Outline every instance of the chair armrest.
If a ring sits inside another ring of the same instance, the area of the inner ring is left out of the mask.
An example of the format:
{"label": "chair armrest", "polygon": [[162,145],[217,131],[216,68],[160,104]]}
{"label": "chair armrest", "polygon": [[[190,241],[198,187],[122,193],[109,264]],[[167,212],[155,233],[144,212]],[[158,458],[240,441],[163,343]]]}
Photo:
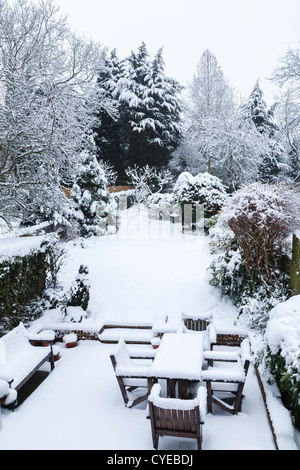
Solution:
{"label": "chair armrest", "polygon": [[199,403],[200,419],[201,423],[204,423],[207,412],[207,390],[205,386],[200,386],[198,389],[197,394],[197,398]]}

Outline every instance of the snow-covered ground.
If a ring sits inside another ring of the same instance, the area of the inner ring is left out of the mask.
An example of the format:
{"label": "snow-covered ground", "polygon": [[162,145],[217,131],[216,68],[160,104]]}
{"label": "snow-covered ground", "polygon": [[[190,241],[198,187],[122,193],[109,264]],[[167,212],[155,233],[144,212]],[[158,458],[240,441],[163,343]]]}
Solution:
{"label": "snow-covered ground", "polygon": [[[100,325],[107,320],[128,323],[150,323],[159,315],[212,313],[217,327],[232,327],[236,318],[236,310],[230,302],[220,298],[218,292],[207,283],[207,268],[211,260],[207,237],[188,234],[182,235],[179,229],[170,234],[168,224],[163,225],[164,234],[159,234],[159,224],[155,222],[149,227],[145,213],[137,213],[132,210],[123,215],[123,223],[118,235],[91,239],[85,242],[84,247],[70,243],[68,258],[65,266],[61,273],[61,281],[67,288],[74,279],[80,264],[86,264],[89,268],[89,277],[91,284],[91,296],[89,307],[91,325]],[[109,357],[115,346],[94,341],[80,341],[76,348],[68,349],[61,343],[61,358],[49,376],[15,412],[2,411],[3,428],[0,434],[0,449],[61,449],[152,450],[150,422],[146,417],[146,402],[132,409],[125,408]],[[237,450],[256,449],[271,450],[275,448],[265,408],[254,371],[251,366],[246,382],[242,411],[235,417],[216,409],[214,414],[207,416],[203,431],[203,450]],[[195,449],[195,440],[160,438],[159,450],[182,450]],[[59,319],[55,312],[47,312],[35,325],[56,323]],[[296,448],[292,436],[285,448]]]}

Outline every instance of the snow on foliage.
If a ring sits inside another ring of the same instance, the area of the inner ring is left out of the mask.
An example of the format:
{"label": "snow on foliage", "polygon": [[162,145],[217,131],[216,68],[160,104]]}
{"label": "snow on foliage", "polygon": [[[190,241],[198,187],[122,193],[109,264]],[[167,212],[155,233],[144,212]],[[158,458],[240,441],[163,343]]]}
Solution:
{"label": "snow on foliage", "polygon": [[75,216],[81,226],[81,234],[85,237],[93,235],[99,235],[106,233],[108,220],[108,215],[113,213],[114,209],[112,200],[107,189],[107,180],[104,171],[100,166],[95,156],[86,151],[81,154],[82,160],[82,165],[77,179],[72,189],[71,194],[73,200],[75,204]]}
{"label": "snow on foliage", "polygon": [[275,354],[280,351],[282,357],[284,357],[287,365],[292,365],[295,361],[299,361],[300,351],[300,295],[296,295],[283,302],[278,304],[270,311],[268,324],[265,336],[272,353]]}
{"label": "snow on foliage", "polygon": [[182,172],[179,176],[173,189],[174,199],[177,203],[191,204],[192,203],[205,204],[205,213],[207,218],[217,213],[221,208],[225,202],[227,197],[225,188],[219,178],[207,173],[200,173],[194,177],[188,172]]}
{"label": "snow on foliage", "polygon": [[280,257],[283,253],[283,245],[286,237],[295,231],[299,226],[300,221],[299,217],[300,201],[299,194],[293,191],[283,184],[268,184],[255,183],[243,187],[229,198],[223,209],[219,223],[230,228],[234,232],[237,244],[243,255],[243,262],[252,280],[258,275],[265,286],[273,287],[273,283],[278,281],[277,271]]}

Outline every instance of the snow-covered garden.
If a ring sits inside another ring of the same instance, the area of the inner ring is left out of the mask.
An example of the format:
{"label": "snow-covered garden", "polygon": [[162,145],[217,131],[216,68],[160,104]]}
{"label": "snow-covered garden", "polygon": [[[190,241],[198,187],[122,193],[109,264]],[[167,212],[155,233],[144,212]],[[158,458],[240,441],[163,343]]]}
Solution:
{"label": "snow-covered garden", "polygon": [[[118,59],[117,51],[74,33],[53,0],[0,0],[0,445],[0,449],[98,449],[151,450],[153,446],[149,416],[153,410],[146,400],[131,408],[124,405],[110,356],[120,340],[135,342],[142,338],[144,350],[150,349],[154,367],[166,341],[156,337],[170,331],[177,340],[186,333],[194,335],[187,350],[201,338],[206,354],[221,335],[230,333],[245,338],[251,349],[251,362],[242,360],[244,349],[240,343],[232,355],[221,349],[218,358],[234,358],[232,368],[244,388],[241,409],[216,406],[205,417],[202,446],[203,450],[232,449],[296,450],[300,448],[300,368],[300,204],[299,177],[300,107],[299,102],[300,48],[290,49],[279,59],[270,81],[281,89],[273,106],[267,105],[258,79],[247,100],[238,95],[210,50],[203,51],[192,80],[184,87],[166,74],[162,46],[151,59],[145,41],[125,59]],[[198,354],[196,375],[168,377],[168,368],[178,372],[180,360],[170,367],[174,354],[163,363],[166,376],[147,375],[147,379],[168,379],[167,392],[177,379],[179,395],[190,386],[192,379],[206,387],[209,412],[212,398],[208,376],[212,362]],[[193,450],[196,444],[193,440],[164,437],[158,442],[161,450]],[[201,324],[201,331],[190,331],[184,321],[191,318]],[[201,420],[203,415],[203,387],[201,391]],[[54,341],[55,365],[50,343]],[[30,365],[22,347],[29,351]],[[216,340],[208,343],[214,330]]]}
{"label": "snow-covered garden", "polygon": [[[178,319],[182,314],[195,315],[212,315],[217,329],[238,331],[242,329],[249,331],[255,351],[257,339],[247,327],[239,325],[237,309],[230,300],[222,297],[217,289],[209,284],[208,268],[212,260],[209,245],[209,238],[200,233],[182,233],[180,223],[172,227],[169,223],[152,220],[149,226],[148,212],[134,207],[122,214],[119,234],[90,238],[82,242],[68,242],[68,255],[58,277],[65,291],[69,289],[83,261],[89,269],[90,298],[85,320],[80,323],[80,328],[99,332],[102,325],[108,322],[124,324],[152,324],[157,318],[167,315]],[[58,343],[61,357],[55,364],[55,368],[31,395],[14,412],[2,410],[3,429],[0,434],[0,449],[103,449],[152,450],[150,422],[147,418],[146,402],[132,409],[125,408],[109,357],[117,345],[82,339],[74,349],[67,349],[63,343]],[[254,369],[252,365],[245,386],[241,412],[232,417],[221,410],[207,416],[203,430],[203,450],[227,449],[239,450],[276,449],[266,409]],[[299,327],[293,314],[300,302],[296,296],[294,303],[290,302],[275,310],[268,332],[270,343],[275,350],[284,339],[288,351],[298,343]],[[264,381],[268,405],[280,449],[297,449],[295,436],[290,413],[281,404],[276,387],[270,386]],[[66,329],[70,328],[69,319],[63,318],[60,309],[54,308],[44,312],[41,318],[34,321],[29,329],[34,332],[59,326]],[[195,450],[194,440],[166,438],[160,440],[159,450]],[[283,309],[287,314],[284,320],[280,314]],[[76,329],[79,325],[74,323],[70,326]],[[29,238],[25,241],[31,244],[33,239]],[[49,366],[45,364],[44,369],[49,371]],[[291,318],[291,324],[286,323]]]}

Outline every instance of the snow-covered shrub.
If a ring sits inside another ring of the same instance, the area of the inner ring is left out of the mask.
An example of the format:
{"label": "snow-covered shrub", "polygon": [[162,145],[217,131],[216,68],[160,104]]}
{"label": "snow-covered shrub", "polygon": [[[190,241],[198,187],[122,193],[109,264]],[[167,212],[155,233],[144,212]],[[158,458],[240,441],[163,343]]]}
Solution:
{"label": "snow-covered shrub", "polygon": [[188,204],[204,204],[204,216],[206,220],[217,214],[221,209],[227,199],[226,190],[220,179],[207,173],[200,173],[194,177],[188,172],[184,172],[179,175],[173,189],[174,202],[181,205]]}
{"label": "snow-covered shrub", "polygon": [[275,381],[281,393],[282,399],[284,404],[291,412],[294,418],[296,427],[300,430],[300,295],[296,295],[281,303],[279,303],[270,311],[268,324],[266,329],[265,336],[266,350],[265,365]]}
{"label": "snow-covered shrub", "polygon": [[[72,188],[71,196],[75,204],[74,216],[81,226],[81,236],[86,237],[107,233],[108,220],[109,214],[114,221],[114,215],[115,207],[114,202],[109,193],[107,187],[107,180],[104,171],[100,166],[95,156],[85,151],[82,155],[82,165],[77,179]],[[114,224],[113,221],[109,223]]]}
{"label": "snow-covered shrub", "polygon": [[81,307],[85,311],[87,310],[89,301],[90,295],[89,296],[90,283],[87,277],[89,270],[87,266],[81,265],[75,280],[72,284],[70,289],[68,302],[67,303],[67,307],[71,306],[74,307]]}
{"label": "snow-covered shrub", "polygon": [[281,277],[280,262],[282,256],[285,239],[299,227],[299,218],[300,200],[299,195],[282,184],[268,184],[255,183],[243,187],[230,197],[224,207],[219,220],[220,224],[231,229],[235,236],[238,247],[242,253],[243,263],[252,281],[261,283],[267,288],[273,289],[274,283],[278,285],[282,281]]}
{"label": "snow-covered shrub", "polygon": [[278,303],[287,299],[291,294],[288,277],[282,267],[282,255],[284,254],[286,239],[290,232],[296,228],[298,223],[298,216],[296,212],[299,207],[298,197],[290,190],[278,184],[270,185],[256,183],[242,188],[231,196],[223,208],[217,223],[210,233],[210,241],[211,249],[215,256],[210,268],[212,285],[220,286],[223,293],[229,295],[239,309],[240,315],[244,322],[250,327],[264,329],[267,323],[269,311]]}
{"label": "snow-covered shrub", "polygon": [[246,270],[242,263],[242,257],[239,249],[238,249],[234,235],[230,230],[227,232],[219,228],[217,223],[210,231],[210,249],[213,255],[214,253],[214,258],[210,266],[210,281],[211,285],[220,287],[223,294],[229,296],[234,299],[237,304],[242,294],[248,286],[249,280]]}
{"label": "snow-covered shrub", "polygon": [[175,213],[176,209],[177,209],[177,205],[173,203],[173,195],[166,193],[155,193],[148,197],[147,201],[147,205],[149,210],[150,217],[157,219],[170,220],[170,215]]}

